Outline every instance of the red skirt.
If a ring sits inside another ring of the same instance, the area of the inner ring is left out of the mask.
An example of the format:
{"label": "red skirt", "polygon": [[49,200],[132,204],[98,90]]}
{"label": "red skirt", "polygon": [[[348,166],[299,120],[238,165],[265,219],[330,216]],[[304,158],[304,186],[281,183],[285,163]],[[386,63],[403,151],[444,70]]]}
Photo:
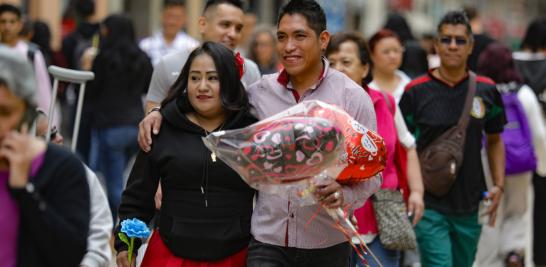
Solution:
{"label": "red skirt", "polygon": [[198,261],[180,258],[172,254],[168,247],[163,242],[158,232],[155,230],[150,239],[142,262],[141,267],[194,267],[246,267],[247,248],[244,249],[222,260],[212,262]]}

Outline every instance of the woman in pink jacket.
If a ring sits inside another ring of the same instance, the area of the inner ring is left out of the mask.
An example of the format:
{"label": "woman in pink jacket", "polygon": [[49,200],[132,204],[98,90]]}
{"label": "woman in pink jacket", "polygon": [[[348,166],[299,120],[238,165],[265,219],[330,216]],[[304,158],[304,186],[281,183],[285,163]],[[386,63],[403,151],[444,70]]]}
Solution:
{"label": "woman in pink jacket", "polygon": [[[405,192],[409,192],[408,205],[408,212],[413,215],[413,224],[417,223],[421,216],[424,209],[423,198],[423,187],[420,169],[415,148],[415,139],[408,131],[399,111],[395,99],[390,95],[370,88],[366,85],[371,81],[371,61],[365,40],[357,34],[349,33],[340,33],[332,36],[326,52],[331,67],[346,74],[353,80],[362,86],[371,97],[376,114],[378,133],[384,138],[387,148],[387,162],[383,173],[383,182],[381,188],[394,190],[406,188]],[[378,230],[371,202],[367,202],[363,207],[354,212],[357,219],[359,232],[363,239],[385,267],[390,266],[399,266],[400,251],[386,249],[381,243],[378,237]],[[355,266],[359,259],[354,252],[351,266]],[[367,255],[364,256],[373,267],[377,263]],[[358,266],[362,266],[359,261]]]}

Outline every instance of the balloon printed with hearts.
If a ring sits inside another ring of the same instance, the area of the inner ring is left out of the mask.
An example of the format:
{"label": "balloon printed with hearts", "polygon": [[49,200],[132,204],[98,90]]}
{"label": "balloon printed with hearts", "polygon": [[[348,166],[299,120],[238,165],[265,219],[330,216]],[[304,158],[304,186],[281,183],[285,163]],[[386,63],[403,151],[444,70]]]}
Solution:
{"label": "balloon printed with hearts", "polygon": [[242,129],[214,132],[203,139],[207,147],[224,162],[239,173],[242,178],[252,187],[270,193],[287,194],[291,191],[280,185],[293,185],[325,172],[336,179],[340,184],[349,184],[370,179],[383,170],[385,163],[386,148],[382,138],[376,133],[363,126],[344,111],[332,105],[315,100],[305,101],[280,113]]}

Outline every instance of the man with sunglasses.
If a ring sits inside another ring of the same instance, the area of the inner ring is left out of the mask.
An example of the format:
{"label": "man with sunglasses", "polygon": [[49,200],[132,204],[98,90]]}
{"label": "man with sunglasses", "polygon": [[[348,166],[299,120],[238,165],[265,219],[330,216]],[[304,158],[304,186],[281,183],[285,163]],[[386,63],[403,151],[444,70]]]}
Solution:
{"label": "man with sunglasses", "polygon": [[[489,216],[488,223],[494,226],[497,206],[503,192],[504,180],[504,147],[500,136],[506,121],[502,101],[493,81],[483,76],[477,76],[476,90],[472,104],[464,147],[464,158],[454,183],[447,194],[441,197],[437,197],[425,192],[425,213],[415,229],[417,235],[423,266],[471,266],[474,260],[481,231],[481,226],[478,222],[478,208],[483,195],[492,203],[485,213]],[[416,137],[418,153],[446,131],[456,124],[461,116],[469,86],[469,72],[467,66],[467,60],[472,51],[474,42],[470,25],[465,14],[459,11],[451,11],[443,17],[437,28],[437,37],[434,44],[440,58],[440,66],[408,84],[399,105],[408,127]],[[481,150],[484,132],[486,137],[485,147],[493,183],[492,187],[487,191],[481,158]]]}

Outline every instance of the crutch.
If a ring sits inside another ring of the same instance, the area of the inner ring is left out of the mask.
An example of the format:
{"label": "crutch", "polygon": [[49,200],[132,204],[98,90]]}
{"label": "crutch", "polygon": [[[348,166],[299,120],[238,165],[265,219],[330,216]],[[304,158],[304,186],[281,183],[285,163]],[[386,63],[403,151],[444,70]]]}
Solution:
{"label": "crutch", "polygon": [[95,76],[93,72],[87,71],[81,71],[63,68],[56,66],[51,65],[48,69],[49,73],[54,77],[54,82],[53,86],[52,99],[50,104],[46,140],[49,142],[52,124],[52,120],[54,116],[54,112],[59,81],[63,81],[76,84],[80,84],[79,96],[78,98],[76,115],[72,139],[71,150],[75,153],[76,148],[82,109],[83,105],[84,96],[86,81],[93,80]]}

